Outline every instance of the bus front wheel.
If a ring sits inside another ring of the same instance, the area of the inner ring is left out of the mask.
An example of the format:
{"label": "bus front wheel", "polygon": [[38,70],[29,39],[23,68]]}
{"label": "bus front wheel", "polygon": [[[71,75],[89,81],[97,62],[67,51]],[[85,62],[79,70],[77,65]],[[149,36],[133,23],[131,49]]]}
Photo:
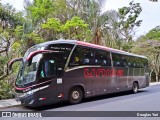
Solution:
{"label": "bus front wheel", "polygon": [[132,93],[134,93],[134,94],[138,92],[138,89],[139,87],[137,82],[134,82],[132,88]]}
{"label": "bus front wheel", "polygon": [[83,93],[81,89],[78,87],[74,87],[76,88],[72,88],[69,94],[69,102],[72,104],[77,104],[81,102],[83,97]]}

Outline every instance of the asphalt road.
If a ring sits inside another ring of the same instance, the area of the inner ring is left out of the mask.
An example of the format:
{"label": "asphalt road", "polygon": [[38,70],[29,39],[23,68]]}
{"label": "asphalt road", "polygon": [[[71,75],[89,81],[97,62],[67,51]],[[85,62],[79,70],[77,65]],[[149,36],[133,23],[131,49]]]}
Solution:
{"label": "asphalt road", "polygon": [[[122,93],[118,93],[110,95],[101,96],[92,98],[86,99],[81,103],[76,105],[71,105],[67,103],[62,103],[54,105],[47,106],[34,109],[33,108],[21,107],[23,106],[9,108],[1,109],[0,111],[160,111],[160,85],[155,85],[144,89],[138,90],[140,91],[136,94],[131,94],[127,92]],[[104,118],[100,117],[96,118],[94,117],[93,119],[110,119],[108,120],[118,119],[135,120],[135,118],[128,117],[122,118],[116,118],[110,117]],[[156,117],[152,118],[148,117],[136,117],[136,120],[152,120],[160,120],[160,117]],[[64,120],[64,118],[65,117],[61,118],[54,118],[55,120],[60,119]],[[72,117],[73,118],[65,118],[70,120],[75,118]],[[87,117],[82,119],[91,119]],[[41,118],[44,119],[52,119],[50,118]],[[77,119],[81,119],[81,118],[76,118]],[[15,118],[16,120],[18,119],[16,118]],[[39,118],[36,119],[39,120]]]}

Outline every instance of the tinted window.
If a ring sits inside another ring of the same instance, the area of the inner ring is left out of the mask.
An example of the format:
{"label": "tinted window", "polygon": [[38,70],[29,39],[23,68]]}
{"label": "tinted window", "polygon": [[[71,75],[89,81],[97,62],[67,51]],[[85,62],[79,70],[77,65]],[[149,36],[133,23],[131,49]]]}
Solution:
{"label": "tinted window", "polygon": [[127,59],[127,63],[128,67],[134,67],[135,66],[134,61],[134,57],[130,56],[127,56],[126,59]]}
{"label": "tinted window", "polygon": [[148,60],[143,58],[142,63],[143,61],[143,67],[148,67]]}
{"label": "tinted window", "polygon": [[97,52],[96,50],[95,54],[95,58],[93,62],[95,62],[92,64],[98,65],[107,66],[111,66],[110,53],[101,51],[99,51]]}
{"label": "tinted window", "polygon": [[138,68],[142,68],[143,66],[143,59],[141,58],[136,57],[136,61],[135,61],[137,69]]}
{"label": "tinted window", "polygon": [[56,76],[57,70],[56,62],[56,58],[49,56],[50,54],[49,55],[45,55],[45,57],[41,60],[40,65],[40,77],[49,77]]}
{"label": "tinted window", "polygon": [[127,59],[129,68],[130,67],[141,68],[146,66],[147,64],[147,59],[136,57],[132,56],[128,56]]}
{"label": "tinted window", "polygon": [[138,58],[137,63],[137,67],[143,68],[141,67],[147,67],[148,65],[148,60],[143,58]]}
{"label": "tinted window", "polygon": [[127,63],[128,65],[127,60],[125,55],[124,55],[112,53],[113,66],[116,67],[124,67],[128,66]]}
{"label": "tinted window", "polygon": [[85,65],[92,65],[93,63],[93,50],[89,48],[81,47],[77,46],[74,51],[71,57],[69,64],[70,67],[74,66]]}
{"label": "tinted window", "polygon": [[[61,51],[63,54],[63,59],[62,57],[63,61],[63,64],[65,64],[71,51],[72,50],[74,45],[70,44],[51,44],[53,45],[49,45],[47,48],[47,49],[55,51]],[[62,55],[61,54],[61,56],[62,56]]]}

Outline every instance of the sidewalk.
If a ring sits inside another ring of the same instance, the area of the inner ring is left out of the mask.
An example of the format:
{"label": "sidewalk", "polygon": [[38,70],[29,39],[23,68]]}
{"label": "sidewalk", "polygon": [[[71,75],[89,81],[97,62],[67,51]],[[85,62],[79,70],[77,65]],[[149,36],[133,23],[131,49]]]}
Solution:
{"label": "sidewalk", "polygon": [[21,105],[21,102],[18,102],[14,99],[7,99],[5,100],[0,100],[0,109],[8,107],[11,107]]}
{"label": "sidewalk", "polygon": [[[0,100],[0,109],[8,107],[12,107],[21,105],[21,103],[16,101],[15,99],[8,99],[6,100]],[[160,82],[153,82],[155,83],[150,83],[150,86],[157,85],[159,85],[160,83]]]}
{"label": "sidewalk", "polygon": [[160,82],[153,82],[149,84],[151,85],[149,86],[158,85],[160,84]]}

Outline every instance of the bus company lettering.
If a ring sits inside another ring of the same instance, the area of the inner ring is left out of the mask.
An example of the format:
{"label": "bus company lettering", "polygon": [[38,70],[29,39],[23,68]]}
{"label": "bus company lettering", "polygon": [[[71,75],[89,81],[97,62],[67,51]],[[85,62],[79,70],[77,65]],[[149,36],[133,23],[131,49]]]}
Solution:
{"label": "bus company lettering", "polygon": [[124,70],[120,69],[116,70],[117,69],[108,69],[100,68],[96,69],[94,68],[90,69],[86,68],[84,70],[84,77],[87,78],[98,77],[103,76],[101,77],[112,76],[124,76]]}

